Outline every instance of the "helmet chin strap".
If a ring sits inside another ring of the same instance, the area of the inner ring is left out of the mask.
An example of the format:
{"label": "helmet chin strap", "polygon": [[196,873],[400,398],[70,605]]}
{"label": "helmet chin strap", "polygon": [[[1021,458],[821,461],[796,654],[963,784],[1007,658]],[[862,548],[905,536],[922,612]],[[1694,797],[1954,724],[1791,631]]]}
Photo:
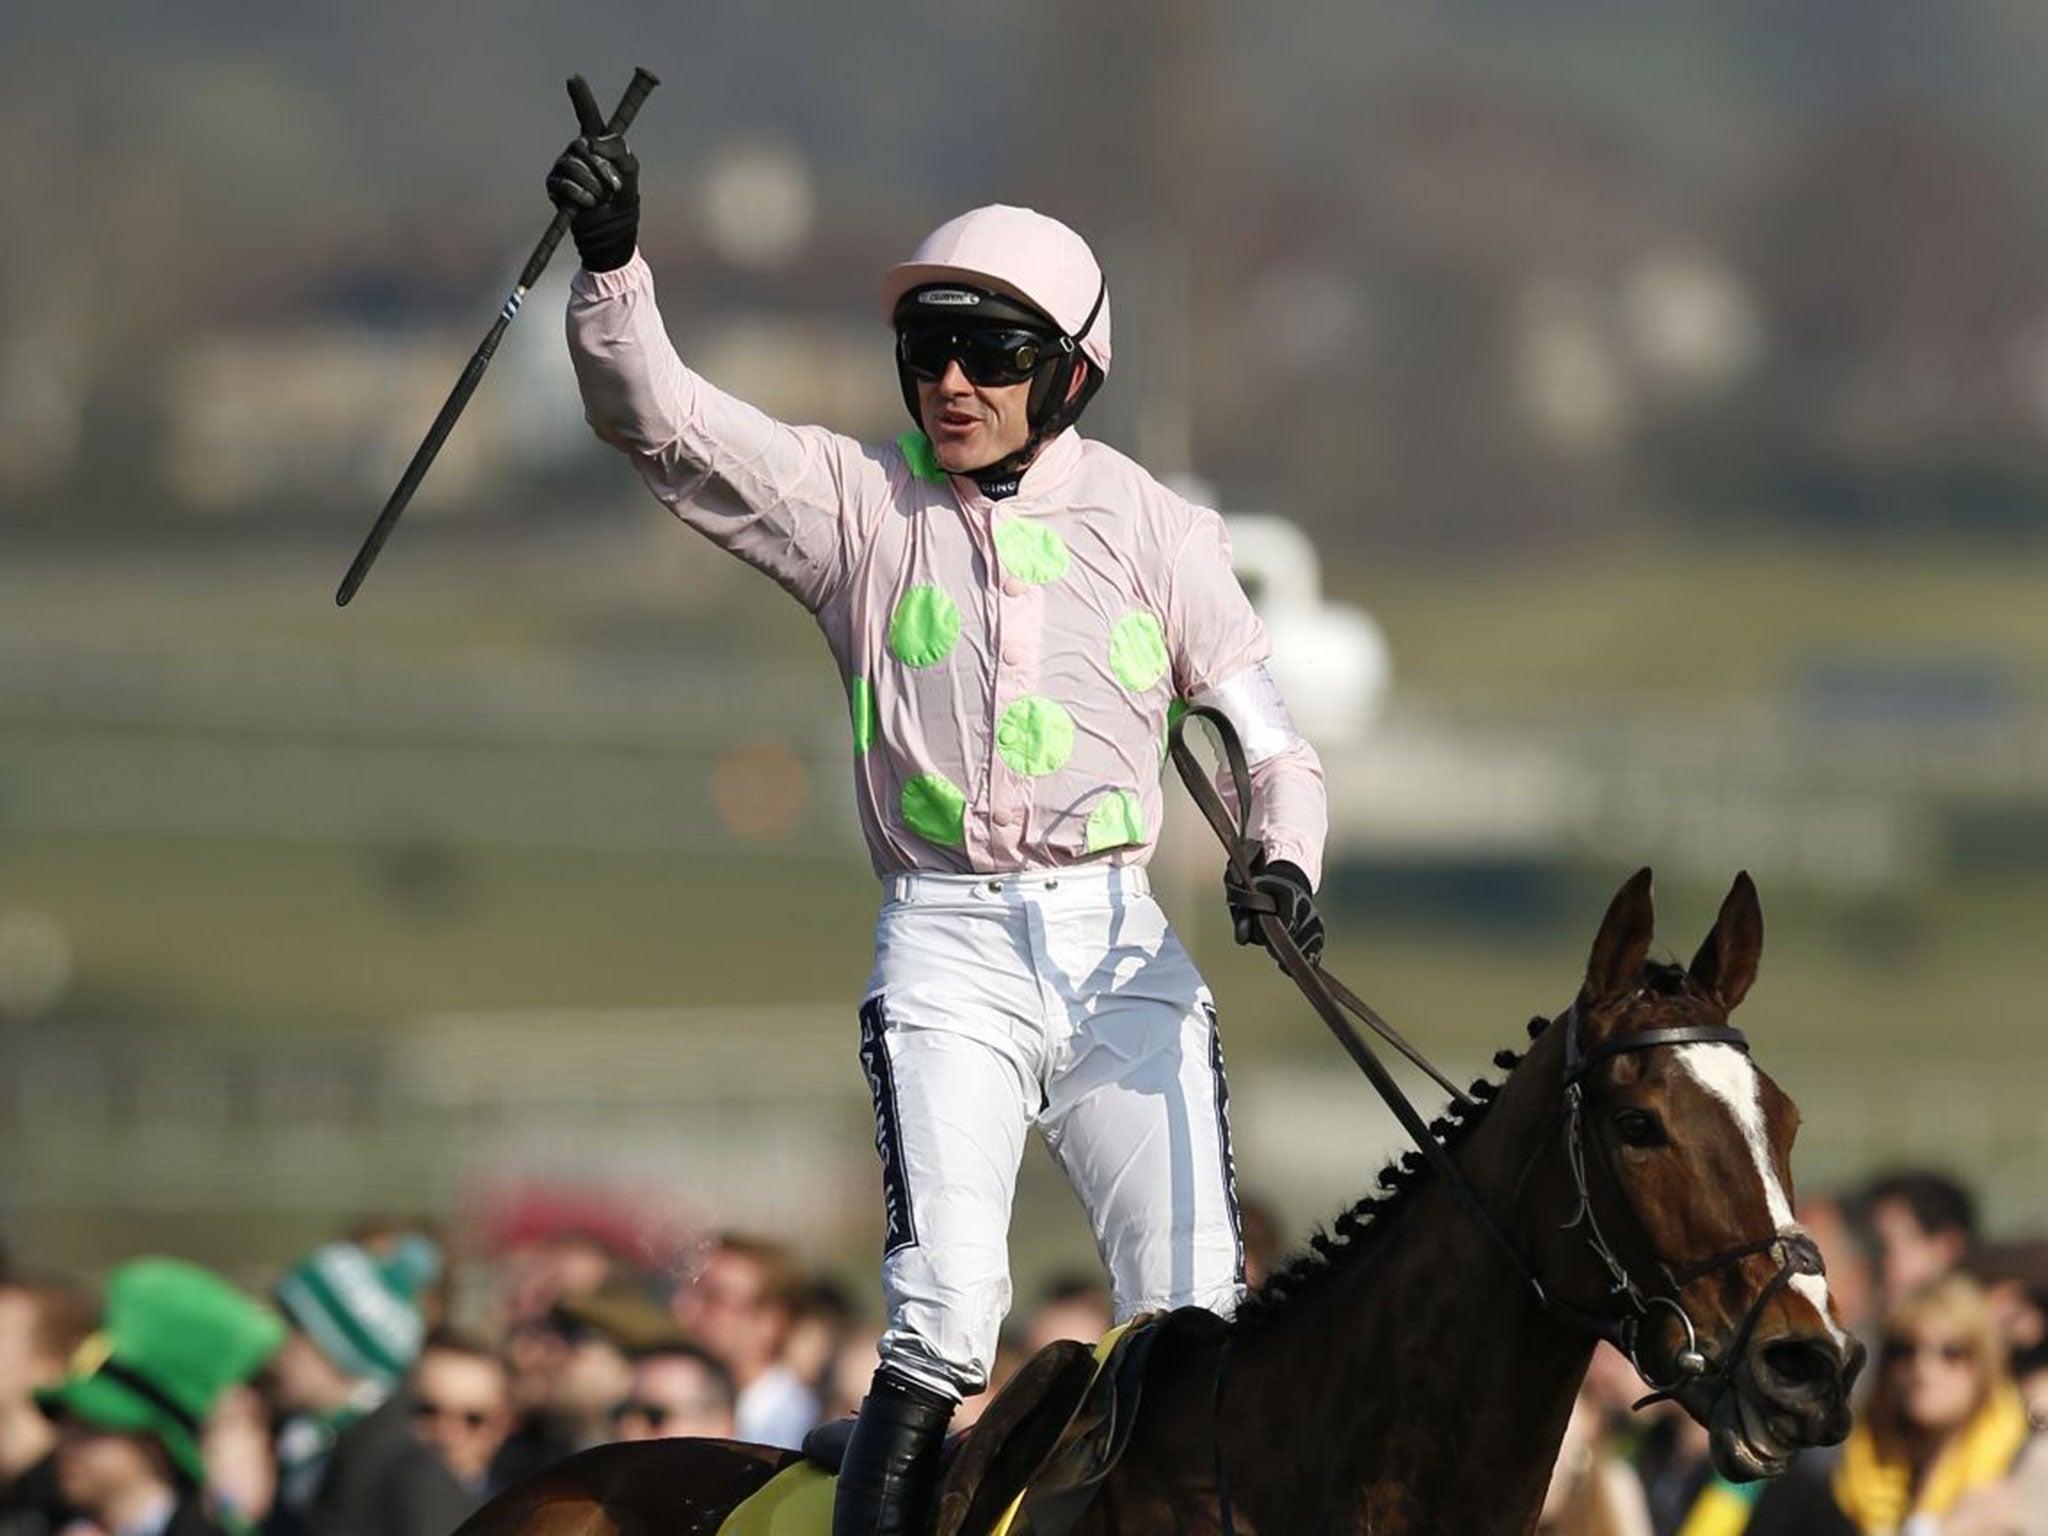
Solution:
{"label": "helmet chin strap", "polygon": [[988,465],[965,472],[991,500],[999,500],[1015,494],[1022,477],[1044,445],[1046,436],[1042,428],[1033,433],[1020,449]]}
{"label": "helmet chin strap", "polygon": [[965,471],[990,499],[1002,499],[1016,493],[1018,483],[1044,445],[1076,420],[1103,379],[1100,371],[1077,353],[1051,366],[1058,367],[1064,377],[1067,397],[1061,404],[1046,412],[1019,449],[982,468]]}

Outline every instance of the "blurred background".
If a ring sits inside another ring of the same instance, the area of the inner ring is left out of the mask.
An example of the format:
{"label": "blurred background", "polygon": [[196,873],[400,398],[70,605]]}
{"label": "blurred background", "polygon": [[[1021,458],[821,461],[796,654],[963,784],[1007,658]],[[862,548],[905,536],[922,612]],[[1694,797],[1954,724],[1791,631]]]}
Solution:
{"label": "blurred background", "polygon": [[[1033,204],[1087,233],[1109,270],[1119,356],[1087,428],[1240,518],[1239,554],[1330,774],[1332,968],[1464,1077],[1572,996],[1606,898],[1640,864],[1656,867],[1664,944],[1689,957],[1737,869],[1759,880],[1770,941],[1743,1023],[1806,1117],[1795,1164],[1803,1189],[1843,1189],[1900,1164],[1945,1169],[1976,1192],[1991,1235],[2026,1236],[2048,1217],[2041,935],[2048,922],[2048,64],[2048,10],[1984,0],[1439,0],[1435,5],[1038,2],[344,6],[10,0],[0,29],[0,736],[0,1236],[17,1255],[84,1274],[151,1247],[254,1274],[377,1212],[435,1221],[454,1246],[486,1249],[538,1209],[611,1212],[679,1274],[696,1236],[734,1225],[782,1238],[872,1298],[880,1198],[854,1026],[877,895],[852,816],[839,680],[807,619],[770,586],[675,525],[583,425],[561,335],[565,247],[358,600],[337,611],[333,587],[549,215],[541,177],[574,128],[561,80],[581,70],[609,105],[637,63],[665,79],[637,124],[647,250],[678,347],[708,377],[784,417],[884,439],[902,430],[878,276],[942,218],[987,200]],[[1397,1133],[1272,966],[1230,946],[1215,850],[1183,802],[1161,859],[1168,901],[1222,1001],[1242,1183],[1275,1210],[1284,1246],[1364,1189]],[[1013,1241],[1020,1296],[1094,1258],[1086,1229],[1048,1158],[1031,1153]]]}

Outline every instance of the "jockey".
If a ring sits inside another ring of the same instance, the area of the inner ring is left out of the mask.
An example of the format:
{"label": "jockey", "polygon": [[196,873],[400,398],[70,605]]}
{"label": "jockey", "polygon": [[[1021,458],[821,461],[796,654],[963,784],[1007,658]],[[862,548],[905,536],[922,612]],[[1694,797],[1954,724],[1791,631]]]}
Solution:
{"label": "jockey", "polygon": [[775,421],[688,370],[669,341],[637,238],[637,163],[618,136],[584,134],[565,151],[547,180],[583,258],[568,300],[567,335],[588,419],[679,519],[777,582],[815,617],[839,665],[849,700],[855,797],[883,897],[859,1033],[884,1177],[886,1334],[838,1482],[834,1536],[918,1531],[947,1421],[962,1395],[983,1390],[1010,1294],[1006,1233],[1024,1138],[1034,1123],[1082,1200],[1113,1283],[1117,1316],[1194,1304],[1230,1314],[1243,1286],[1221,1052],[1210,993],[1150,893],[1145,870],[1162,820],[1161,760],[1171,705],[1186,700],[1218,707],[1234,721],[1251,763],[1257,894],[1229,891],[1240,943],[1255,937],[1250,907],[1274,911],[1313,958],[1323,939],[1314,899],[1327,823],[1321,768],[1267,672],[1268,636],[1233,576],[1224,525],[1073,425],[1112,366],[1107,282],[1084,240],[1060,222],[1021,207],[980,207],[941,226],[882,283],[903,396],[916,428],[885,447]]}

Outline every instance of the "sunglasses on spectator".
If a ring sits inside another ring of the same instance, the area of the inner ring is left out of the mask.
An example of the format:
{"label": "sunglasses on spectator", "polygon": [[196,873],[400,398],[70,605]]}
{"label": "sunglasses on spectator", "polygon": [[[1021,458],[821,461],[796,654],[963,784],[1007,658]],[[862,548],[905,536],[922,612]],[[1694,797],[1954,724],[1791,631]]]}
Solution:
{"label": "sunglasses on spectator", "polygon": [[1899,1337],[1885,1339],[1883,1347],[1884,1358],[1889,1363],[1901,1363],[1917,1356],[1931,1355],[1952,1366],[1974,1361],[1976,1351],[1969,1343],[1955,1340],[1916,1340]]}
{"label": "sunglasses on spectator", "polygon": [[1013,385],[1027,381],[1055,349],[1056,342],[1042,334],[1025,329],[915,325],[899,331],[898,356],[913,375],[928,382],[942,379],[950,362],[957,360],[969,382],[978,385]]}
{"label": "sunglasses on spectator", "polygon": [[612,1416],[615,1421],[631,1416],[642,1418],[654,1429],[661,1430],[671,1418],[679,1418],[688,1413],[704,1414],[714,1411],[716,1405],[709,1403],[674,1406],[630,1399],[614,1405]]}
{"label": "sunglasses on spectator", "polygon": [[573,1347],[604,1336],[601,1331],[580,1319],[570,1316],[557,1309],[548,1316],[548,1329],[565,1344]]}
{"label": "sunglasses on spectator", "polygon": [[491,1416],[486,1412],[473,1409],[461,1409],[423,1399],[415,1399],[411,1407],[412,1418],[424,1422],[445,1419],[456,1420],[473,1431],[482,1429]]}
{"label": "sunglasses on spectator", "polygon": [[612,1411],[614,1422],[629,1417],[643,1418],[653,1429],[662,1430],[673,1411],[664,1405],[635,1400],[626,1400],[615,1405]]}

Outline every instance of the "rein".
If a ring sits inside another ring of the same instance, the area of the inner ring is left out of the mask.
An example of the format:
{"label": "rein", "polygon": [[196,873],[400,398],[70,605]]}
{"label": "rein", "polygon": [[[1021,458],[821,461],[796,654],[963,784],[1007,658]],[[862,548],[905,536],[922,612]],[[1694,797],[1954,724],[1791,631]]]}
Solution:
{"label": "rein", "polygon": [[[1213,707],[1193,704],[1169,726],[1169,751],[1189,793],[1222,844],[1233,872],[1244,888],[1268,949],[1360,1069],[1457,1201],[1508,1260],[1538,1304],[1618,1348],[1651,1391],[1636,1407],[1671,1398],[1698,1379],[1709,1378],[1724,1393],[1764,1309],[1797,1275],[1825,1273],[1818,1247],[1804,1232],[1783,1229],[1679,1268],[1657,1261],[1665,1291],[1644,1291],[1598,1224],[1588,1175],[1585,1079],[1593,1067],[1618,1054],[1686,1044],[1724,1044],[1748,1052],[1745,1033],[1731,1026],[1686,1026],[1641,1032],[1583,1051],[1576,1002],[1560,1019],[1566,1030],[1562,1141],[1578,1204],[1561,1229],[1584,1228],[1588,1245],[1609,1276],[1609,1294],[1626,1304],[1626,1314],[1587,1313],[1553,1296],[1535,1273],[1523,1250],[1502,1231],[1453,1158],[1346,1015],[1353,1015],[1465,1105],[1472,1102],[1369,1006],[1300,952],[1269,899],[1261,909],[1251,870],[1252,849],[1239,822],[1184,738],[1189,719],[1201,718],[1214,730],[1240,806],[1248,817],[1252,800],[1249,770],[1240,740],[1228,717]],[[1711,1370],[1681,1296],[1687,1286],[1760,1253],[1777,1257],[1779,1270],[1754,1301],[1717,1369]],[[1655,1380],[1640,1359],[1642,1327],[1662,1311],[1674,1316],[1685,1331],[1685,1346],[1673,1356],[1677,1374],[1668,1383]],[[1652,1250],[1633,1206],[1617,1185],[1614,1192],[1645,1250]],[[1542,1152],[1541,1146],[1523,1169],[1523,1181]],[[1609,1158],[1597,1159],[1613,1178]]]}
{"label": "rein", "polygon": [[1348,1053],[1459,1202],[1523,1276],[1539,1303],[1550,1305],[1546,1289],[1528,1269],[1514,1243],[1502,1232],[1446,1149],[1346,1015],[1351,1012],[1464,1104],[1472,1101],[1372,1009],[1301,953],[1268,899],[1262,911],[1251,871],[1251,853],[1241,828],[1184,738],[1189,720],[1203,718],[1216,730],[1241,808],[1252,804],[1249,769],[1235,728],[1221,711],[1205,705],[1191,705],[1169,727],[1169,750],[1186,787],[1223,846],[1232,869],[1247,892],[1268,949]]}

